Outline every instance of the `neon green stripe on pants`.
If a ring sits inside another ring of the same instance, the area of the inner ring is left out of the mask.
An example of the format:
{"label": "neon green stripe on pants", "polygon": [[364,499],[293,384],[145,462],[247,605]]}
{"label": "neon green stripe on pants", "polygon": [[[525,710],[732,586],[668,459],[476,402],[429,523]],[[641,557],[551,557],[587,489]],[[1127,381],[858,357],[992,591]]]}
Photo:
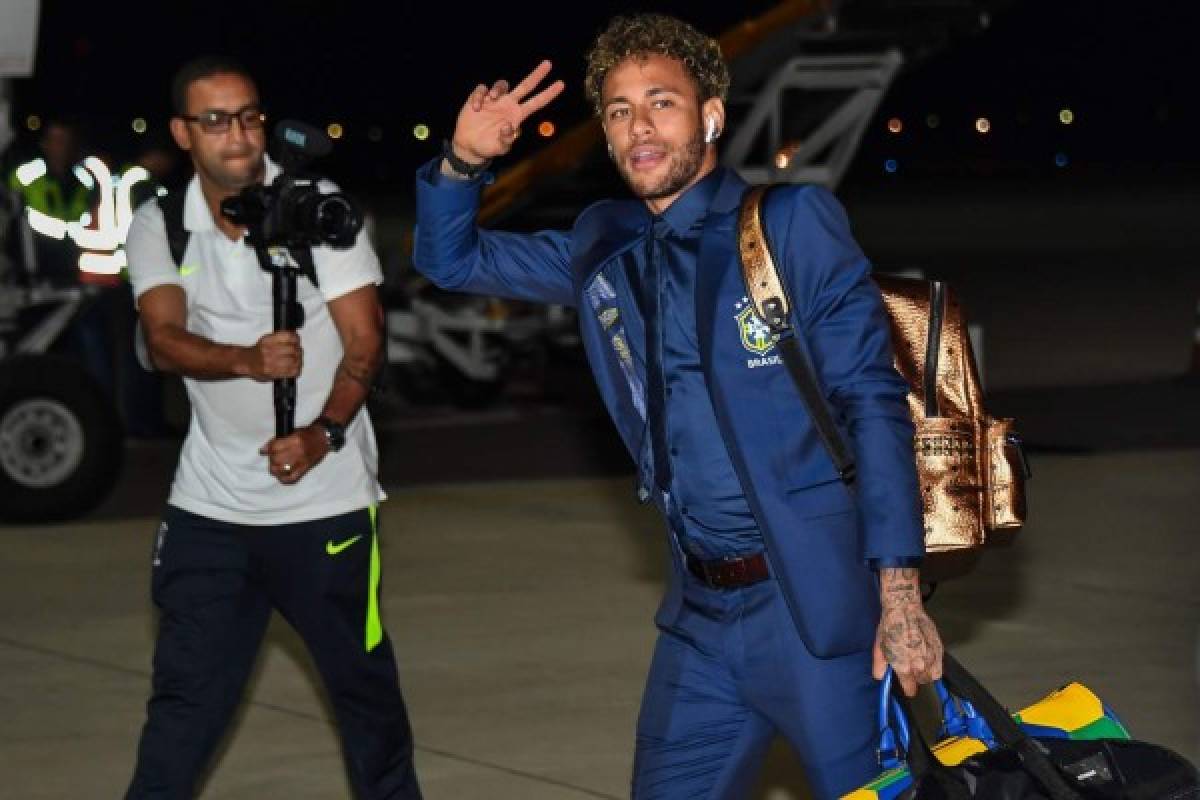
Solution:
{"label": "neon green stripe on pants", "polygon": [[370,505],[369,510],[371,522],[371,544],[369,590],[367,609],[365,636],[365,647],[367,652],[371,652],[383,639],[383,630],[379,610],[378,593],[381,576],[381,570],[377,522],[377,505]]}

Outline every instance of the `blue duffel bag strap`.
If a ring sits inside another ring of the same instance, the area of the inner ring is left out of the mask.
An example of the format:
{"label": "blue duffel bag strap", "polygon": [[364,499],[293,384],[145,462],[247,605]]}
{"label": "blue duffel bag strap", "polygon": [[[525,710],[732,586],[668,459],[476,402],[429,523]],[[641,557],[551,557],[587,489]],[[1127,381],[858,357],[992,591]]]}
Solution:
{"label": "blue duffel bag strap", "polygon": [[[943,657],[943,679],[937,688],[943,711],[943,732],[955,731],[950,735],[965,735],[1011,749],[1020,759],[1024,770],[1036,781],[1052,800],[1081,800],[1084,796],[1070,784],[1038,743],[1027,735],[993,696],[948,652]],[[881,767],[891,769],[907,764],[915,787],[923,780],[932,780],[942,786],[948,800],[971,797],[966,786],[939,762],[915,724],[907,700],[895,685],[894,675],[890,665],[881,684],[879,708],[879,754]]]}
{"label": "blue duffel bag strap", "polygon": [[943,680],[951,692],[971,704],[990,729],[999,745],[1009,748],[1017,754],[1026,773],[1036,780],[1052,800],[1081,800],[1084,796],[1068,782],[1067,778],[1061,773],[1042,746],[1024,732],[1006,709],[948,652],[943,655]]}
{"label": "blue duffel bag strap", "polygon": [[994,735],[986,722],[970,702],[956,696],[946,688],[944,681],[938,679],[934,684],[942,713],[942,726],[938,735],[939,740],[951,737],[968,737],[981,741],[990,749],[997,745]]}
{"label": "blue duffel bag strap", "polygon": [[[880,687],[878,711],[879,727],[877,753],[879,764],[885,770],[895,769],[905,764],[905,755],[910,747],[910,721],[899,698],[894,692],[894,672],[889,664]],[[996,741],[986,722],[978,713],[970,702],[957,697],[948,690],[941,679],[933,682],[942,712],[942,724],[937,735],[938,741],[952,737],[969,737],[983,742],[989,749],[995,747]]]}
{"label": "blue duffel bag strap", "polygon": [[879,764],[885,770],[894,769],[904,765],[910,745],[909,719],[894,692],[894,672],[889,664],[880,687],[878,712],[879,726],[877,753]]}
{"label": "blue duffel bag strap", "polygon": [[893,670],[889,665],[882,684],[880,696],[880,762],[887,770],[907,765],[914,789],[929,790],[931,784],[935,784],[942,790],[936,795],[943,800],[970,800],[971,792],[965,783],[949,769],[940,763],[917,726],[912,722],[913,716],[908,701],[895,685]]}

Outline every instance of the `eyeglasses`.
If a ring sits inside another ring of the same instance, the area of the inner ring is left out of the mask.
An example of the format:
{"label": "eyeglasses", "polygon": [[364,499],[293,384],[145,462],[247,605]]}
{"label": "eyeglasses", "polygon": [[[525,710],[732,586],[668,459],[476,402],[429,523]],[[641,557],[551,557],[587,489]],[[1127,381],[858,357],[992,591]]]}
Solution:
{"label": "eyeglasses", "polygon": [[266,120],[266,114],[256,106],[248,106],[233,112],[218,110],[208,110],[196,115],[180,115],[182,119],[197,123],[203,132],[213,134],[227,133],[235,120],[241,125],[243,131],[258,130],[264,127]]}

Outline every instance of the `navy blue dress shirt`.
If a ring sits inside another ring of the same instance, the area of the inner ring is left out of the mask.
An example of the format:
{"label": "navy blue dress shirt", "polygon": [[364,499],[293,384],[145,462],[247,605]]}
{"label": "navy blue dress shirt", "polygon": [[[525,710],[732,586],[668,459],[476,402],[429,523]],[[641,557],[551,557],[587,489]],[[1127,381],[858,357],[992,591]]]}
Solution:
{"label": "navy blue dress shirt", "polygon": [[[655,453],[657,464],[669,463],[668,476],[656,475],[654,480],[670,492],[673,513],[668,515],[684,548],[701,557],[712,558],[762,551],[762,538],[728,453],[717,422],[701,364],[696,328],[694,292],[703,222],[721,179],[721,170],[715,170],[675,200],[649,230],[647,247],[635,249],[640,288],[648,292],[647,275],[658,278],[657,298],[642,297],[642,308],[656,310],[659,325],[646,325],[652,339],[656,332],[661,338],[661,357],[647,353],[647,370],[662,368],[661,383],[647,375],[647,387],[663,386],[663,402],[648,398],[648,436],[667,453]],[[657,269],[650,269],[648,258],[658,258]],[[656,342],[647,341],[648,351]]]}

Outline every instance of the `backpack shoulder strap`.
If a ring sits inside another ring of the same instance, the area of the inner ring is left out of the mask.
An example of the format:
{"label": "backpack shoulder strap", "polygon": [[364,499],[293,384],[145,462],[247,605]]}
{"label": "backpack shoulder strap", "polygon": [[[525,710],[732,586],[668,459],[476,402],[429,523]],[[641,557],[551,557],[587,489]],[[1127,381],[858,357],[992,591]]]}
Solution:
{"label": "backpack shoulder strap", "polygon": [[856,465],[852,454],[835,423],[814,370],[798,339],[790,318],[791,305],[771,251],[762,209],[771,186],[755,186],[744,195],[737,226],[740,263],[746,290],[756,313],[778,338],[780,354],[794,381],[819,435],[843,482],[850,486],[856,478]]}
{"label": "backpack shoulder strap", "polygon": [[156,202],[162,212],[165,224],[168,243],[172,257],[177,267],[181,267],[190,237],[190,234],[184,226],[184,204],[186,193],[183,189],[157,196]]}
{"label": "backpack shoulder strap", "polygon": [[738,246],[742,273],[748,296],[758,317],[762,320],[777,334],[790,327],[790,301],[778,273],[770,248],[762,215],[762,209],[767,195],[772,188],[770,184],[755,186],[745,193],[739,213],[738,224]]}

